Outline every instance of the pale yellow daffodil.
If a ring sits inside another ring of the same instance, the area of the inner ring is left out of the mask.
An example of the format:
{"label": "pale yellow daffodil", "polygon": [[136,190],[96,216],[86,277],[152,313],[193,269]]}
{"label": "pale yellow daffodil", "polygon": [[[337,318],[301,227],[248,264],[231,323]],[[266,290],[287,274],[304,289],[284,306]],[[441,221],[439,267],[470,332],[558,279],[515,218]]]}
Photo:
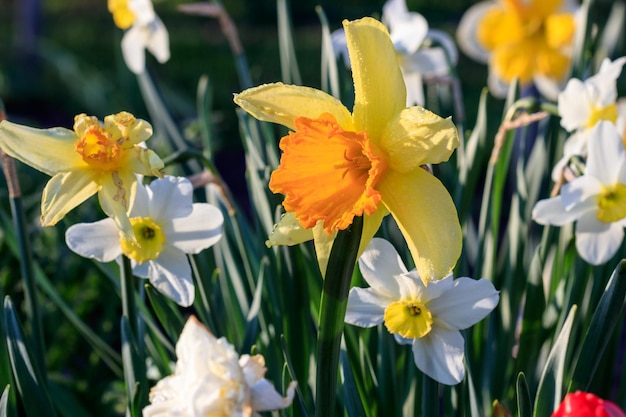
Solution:
{"label": "pale yellow daffodil", "polygon": [[[344,23],[355,88],[355,105],[352,113],[338,100],[324,92],[312,88],[274,83],[249,89],[235,96],[235,102],[257,119],[281,124],[295,131],[282,139],[280,147],[283,151],[279,168],[271,175],[270,188],[275,192],[285,194],[284,208],[293,214],[303,228],[312,228],[319,258],[327,257],[335,232],[347,228],[356,216],[364,215],[364,227],[361,248],[365,248],[380,225],[383,217],[390,212],[402,231],[421,276],[426,280],[443,278],[453,269],[460,254],[462,235],[457,213],[451,197],[440,181],[420,166],[447,160],[459,143],[457,131],[451,120],[442,118],[419,106],[406,108],[406,88],[387,29],[372,17]],[[294,221],[289,214],[286,222]],[[320,262],[323,271],[325,262]]]}
{"label": "pale yellow daffodil", "polygon": [[137,182],[136,174],[162,176],[163,161],[152,151],[139,145],[152,135],[152,128],[149,123],[125,112],[105,117],[103,125],[95,117],[82,114],[75,117],[74,131],[63,128],[37,129],[5,121],[0,124],[0,148],[9,155],[52,177],[43,190],[41,209],[41,222],[43,226],[52,226],[62,219],[68,212],[97,192],[103,210],[130,239],[134,240],[134,232],[128,217],[135,194]]}

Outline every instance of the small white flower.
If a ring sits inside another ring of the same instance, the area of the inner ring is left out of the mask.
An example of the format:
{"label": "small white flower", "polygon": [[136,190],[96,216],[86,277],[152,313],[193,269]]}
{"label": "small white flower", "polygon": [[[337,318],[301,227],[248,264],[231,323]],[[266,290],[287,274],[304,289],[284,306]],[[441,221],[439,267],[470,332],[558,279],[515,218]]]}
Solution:
{"label": "small white flower", "polygon": [[[405,0],[388,0],[383,7],[382,21],[389,29],[391,40],[398,55],[400,66],[405,82],[407,90],[407,106],[424,105],[423,78],[448,75],[451,65],[456,65],[458,54],[455,44],[451,37],[442,31],[430,29],[426,20],[421,14],[414,12],[409,12]],[[350,64],[344,31],[340,29],[332,33],[332,40],[335,54],[342,57],[346,67],[350,68]],[[439,46],[428,47],[428,43],[434,43]]]}
{"label": "small white flower", "polygon": [[626,56],[611,62],[608,58],[603,61],[597,74],[583,81],[573,78],[569,80],[565,88],[558,96],[558,110],[561,117],[561,126],[569,132],[574,132],[567,140],[564,145],[563,156],[556,164],[552,172],[552,178],[556,183],[560,178],[561,174],[571,157],[578,155],[586,158],[587,152],[587,143],[590,131],[599,121],[604,120],[612,122],[617,125],[620,130],[624,131],[626,115],[626,103],[622,100],[618,101],[616,81],[619,77],[626,62]]}
{"label": "small white flower", "polygon": [[359,267],[370,288],[354,288],[350,290],[345,322],[362,327],[372,327],[384,322],[389,332],[393,334],[398,343],[411,344],[415,365],[428,376],[444,384],[455,385],[464,379],[464,340],[459,330],[466,329],[481,320],[493,310],[499,301],[499,293],[487,279],[461,278],[454,280],[452,274],[440,280],[430,281],[426,287],[415,269],[408,272],[392,245],[383,239],[374,238],[359,260]]}
{"label": "small white flower", "polygon": [[131,258],[134,275],[146,278],[161,292],[183,306],[192,305],[194,298],[194,288],[191,276],[191,270],[186,254],[196,254],[216,243],[222,236],[223,215],[217,207],[204,203],[192,203],[192,185],[186,178],[167,176],[152,182],[148,187],[138,184],[134,203],[129,216],[137,241],[133,242],[123,237],[111,218],[91,223],[82,223],[71,226],[66,233],[66,243],[71,250],[82,256],[95,259],[101,262],[110,262],[123,254]]}
{"label": "small white flower", "polygon": [[174,374],[160,380],[150,393],[150,404],[143,409],[143,417],[184,417],[226,416],[241,417],[259,416],[258,412],[287,408],[292,403],[297,383],[293,381],[289,384],[286,397],[282,397],[264,376],[266,372],[265,362],[263,356],[238,355],[234,348],[223,338],[218,339],[192,316],[185,325],[176,346],[177,361]]}
{"label": "small white flower", "polygon": [[588,153],[585,174],[564,185],[559,196],[539,201],[533,209],[532,217],[539,224],[561,226],[576,221],[576,230],[575,234],[577,251],[584,260],[595,265],[603,264],[613,257],[619,248],[624,237],[624,228],[626,224],[626,157],[621,134],[611,122],[601,121],[589,132]]}
{"label": "small white flower", "polygon": [[170,58],[169,39],[168,32],[163,23],[155,13],[151,0],[109,0],[109,9],[113,14],[117,25],[123,29],[130,27],[125,33],[122,39],[121,46],[124,59],[126,64],[131,71],[137,74],[144,72],[145,68],[145,49],[149,50],[161,64],[165,62]]}

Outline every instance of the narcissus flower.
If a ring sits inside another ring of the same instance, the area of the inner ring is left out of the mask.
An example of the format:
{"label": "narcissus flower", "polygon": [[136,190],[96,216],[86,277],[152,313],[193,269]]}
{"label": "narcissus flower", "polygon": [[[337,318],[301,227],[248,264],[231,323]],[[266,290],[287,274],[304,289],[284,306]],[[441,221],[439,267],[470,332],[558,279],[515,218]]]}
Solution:
{"label": "narcissus flower", "polygon": [[9,155],[53,177],[43,190],[41,209],[41,222],[43,226],[53,226],[71,210],[97,192],[101,207],[129,237],[133,236],[132,228],[127,214],[134,200],[137,181],[136,174],[162,176],[163,162],[154,152],[138,145],[152,136],[152,128],[149,123],[125,112],[105,117],[103,125],[95,117],[82,114],[75,117],[74,131],[62,128],[36,129],[4,121],[0,123],[0,147]]}
{"label": "narcissus flower", "polygon": [[626,223],[626,156],[621,134],[611,122],[603,121],[597,123],[589,134],[588,145],[588,155],[585,174],[564,185],[559,196],[537,202],[532,212],[533,219],[539,224],[560,226],[576,222],[575,238],[577,251],[584,260],[595,265],[603,264],[615,255],[623,240]]}
{"label": "narcissus flower", "polygon": [[283,409],[291,405],[295,392],[296,382],[291,382],[287,390],[287,397],[282,397],[264,376],[266,372],[265,361],[262,355],[252,356],[245,354],[240,357],[232,346],[223,338],[217,338],[192,316],[185,325],[176,346],[177,361],[174,374],[160,380],[150,393],[150,404],[143,409],[143,417],[201,417],[214,416],[259,417],[259,412]]}
{"label": "narcissus flower", "polygon": [[92,223],[82,223],[71,226],[66,233],[66,242],[69,248],[82,256],[95,259],[101,262],[110,262],[123,254],[131,259],[134,274],[141,277],[148,278],[155,288],[182,306],[192,305],[194,298],[194,288],[191,276],[191,270],[186,254],[196,254],[216,243],[221,238],[222,232],[223,215],[217,207],[204,203],[192,203],[192,184],[184,178],[167,176],[152,182],[149,186],[138,185],[135,202],[130,215],[130,221],[137,241],[126,238],[118,229],[110,218]]}
{"label": "narcissus flower", "polygon": [[[444,119],[419,106],[406,108],[406,89],[396,58],[395,50],[385,27],[373,18],[364,19],[344,23],[354,80],[355,102],[352,114],[338,99],[316,89],[279,83],[262,85],[235,95],[235,102],[257,119],[278,123],[295,130],[281,140],[282,155],[280,165],[272,174],[269,186],[272,191],[286,195],[282,206],[298,220],[300,227],[313,229],[319,258],[327,255],[334,232],[348,228],[355,216],[365,215],[361,248],[365,247],[389,211],[395,218],[406,239],[421,276],[425,279],[439,279],[447,275],[455,265],[461,250],[461,230],[455,207],[449,194],[440,181],[420,166],[446,161],[459,143],[456,128],[450,119]],[[319,252],[323,245],[325,254]]]}
{"label": "narcissus flower", "polygon": [[[476,60],[489,63],[489,85],[495,95],[504,95],[508,85],[517,77],[522,85],[536,81],[540,90],[548,80],[559,81],[566,77],[570,69],[572,48],[577,27],[575,15],[577,7],[572,0],[501,0],[479,2],[468,9],[461,20],[457,34],[457,39],[462,50]],[[550,94],[555,90],[553,85]]]}
{"label": "narcissus flower", "polygon": [[604,400],[590,393],[579,391],[567,394],[563,401],[552,415],[552,417],[626,417],[626,413],[620,409],[617,405],[609,401]]}
{"label": "narcissus flower", "polygon": [[626,56],[611,62],[608,58],[603,61],[598,73],[582,81],[575,78],[570,79],[565,88],[558,96],[558,110],[561,117],[561,126],[574,134],[567,139],[564,145],[564,156],[555,166],[552,173],[553,180],[558,181],[564,167],[573,155],[587,156],[587,141],[589,133],[596,123],[602,120],[609,121],[615,124],[623,132],[626,113],[626,103],[619,101],[616,82],[626,61]]}
{"label": "narcissus flower", "polygon": [[481,320],[493,310],[499,301],[499,294],[487,279],[459,278],[455,280],[450,276],[424,285],[416,270],[408,272],[398,254],[390,243],[382,239],[374,238],[359,260],[359,269],[371,288],[351,288],[344,322],[362,327],[371,327],[384,323],[388,331],[393,334],[398,343],[411,344],[415,364],[422,372],[441,383],[451,385],[461,382],[464,377],[464,340],[459,330],[466,329]]}
{"label": "narcissus flower", "polygon": [[[397,57],[405,82],[407,90],[407,106],[424,105],[423,78],[449,75],[451,66],[456,65],[458,53],[454,42],[447,33],[434,29],[430,29],[427,21],[421,14],[409,11],[405,0],[388,0],[383,7],[382,21],[389,29],[392,42],[397,53]],[[347,67],[350,68],[350,63],[344,29],[340,29],[332,33],[332,38],[335,54],[342,57]]]}
{"label": "narcissus flower", "polygon": [[122,29],[128,29],[122,38],[122,53],[127,66],[133,72],[138,74],[143,72],[145,68],[145,49],[149,50],[161,64],[166,62],[170,56],[168,32],[163,23],[155,13],[151,0],[108,0],[108,9],[112,13],[115,24]]}

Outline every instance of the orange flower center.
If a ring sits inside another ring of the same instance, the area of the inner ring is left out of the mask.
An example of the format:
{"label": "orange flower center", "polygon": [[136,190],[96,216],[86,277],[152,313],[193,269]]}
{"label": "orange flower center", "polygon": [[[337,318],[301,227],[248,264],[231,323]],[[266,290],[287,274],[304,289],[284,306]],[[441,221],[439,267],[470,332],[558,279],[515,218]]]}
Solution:
{"label": "orange flower center", "polygon": [[83,160],[92,167],[102,171],[112,171],[118,169],[122,163],[123,148],[116,142],[111,140],[109,135],[99,124],[89,127],[79,139],[74,143],[75,151],[80,154]]}
{"label": "orange flower center", "polygon": [[272,174],[269,186],[272,192],[286,194],[283,205],[287,211],[293,212],[303,228],[311,228],[322,219],[327,234],[347,228],[353,221],[354,216],[374,213],[382,195],[374,188],[385,170],[385,163],[365,132],[355,132],[343,130],[332,114],[324,113],[317,120],[301,117],[295,120],[296,131],[282,138],[280,147],[283,151],[280,166]]}

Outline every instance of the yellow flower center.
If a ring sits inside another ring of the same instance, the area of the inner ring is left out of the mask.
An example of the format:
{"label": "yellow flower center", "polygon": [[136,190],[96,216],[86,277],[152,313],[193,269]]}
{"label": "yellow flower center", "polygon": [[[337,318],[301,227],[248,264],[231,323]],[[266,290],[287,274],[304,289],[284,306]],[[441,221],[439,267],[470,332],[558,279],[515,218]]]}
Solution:
{"label": "yellow flower center", "polygon": [[617,111],[617,107],[615,103],[599,108],[594,106],[591,110],[590,118],[587,120],[586,127],[591,129],[598,122],[603,120],[608,121],[615,123],[617,120],[618,115]]}
{"label": "yellow flower center", "polygon": [[496,72],[504,81],[509,82],[518,77],[521,83],[529,83],[536,73],[553,78],[562,78],[566,74],[570,60],[565,50],[573,44],[575,29],[575,20],[572,14],[556,12],[562,1],[552,1],[535,0],[527,3],[515,0],[504,1],[504,7],[492,9],[485,14],[479,23],[477,35],[479,43],[486,49],[493,53],[493,60]]}
{"label": "yellow flower center", "polygon": [[272,174],[269,186],[273,192],[285,194],[284,206],[287,211],[293,212],[304,228],[311,228],[321,219],[324,223],[324,229],[329,234],[335,231],[345,229],[352,223],[354,216],[374,213],[381,198],[381,193],[374,188],[385,171],[386,164],[367,136],[366,132],[355,132],[343,130],[332,114],[324,113],[317,119],[300,117],[295,120],[296,131],[281,139],[280,147],[283,151],[280,166]]}
{"label": "yellow flower center", "polygon": [[120,241],[122,251],[125,255],[139,263],[155,259],[159,256],[167,239],[160,226],[148,217],[135,217],[130,220],[136,240],[136,243],[121,236]]}
{"label": "yellow flower center", "polygon": [[75,151],[80,154],[84,162],[92,167],[102,171],[113,171],[118,169],[124,162],[124,151],[118,143],[110,139],[110,135],[98,124],[95,124],[87,128],[80,138],[74,144]]}
{"label": "yellow flower center", "polygon": [[122,29],[126,29],[130,27],[134,23],[135,17],[134,13],[130,9],[128,5],[128,0],[108,0],[108,9],[110,13],[112,13],[115,25]]}
{"label": "yellow flower center", "polygon": [[599,209],[597,215],[598,220],[605,223],[613,223],[626,217],[626,185],[619,183],[614,184],[616,185],[603,187],[602,191],[598,197],[597,201]]}
{"label": "yellow flower center", "polygon": [[422,337],[428,334],[432,327],[433,320],[432,315],[426,304],[413,300],[403,300],[394,302],[387,306],[384,312],[384,319],[385,325],[390,333],[397,334],[405,338],[413,339]]}

